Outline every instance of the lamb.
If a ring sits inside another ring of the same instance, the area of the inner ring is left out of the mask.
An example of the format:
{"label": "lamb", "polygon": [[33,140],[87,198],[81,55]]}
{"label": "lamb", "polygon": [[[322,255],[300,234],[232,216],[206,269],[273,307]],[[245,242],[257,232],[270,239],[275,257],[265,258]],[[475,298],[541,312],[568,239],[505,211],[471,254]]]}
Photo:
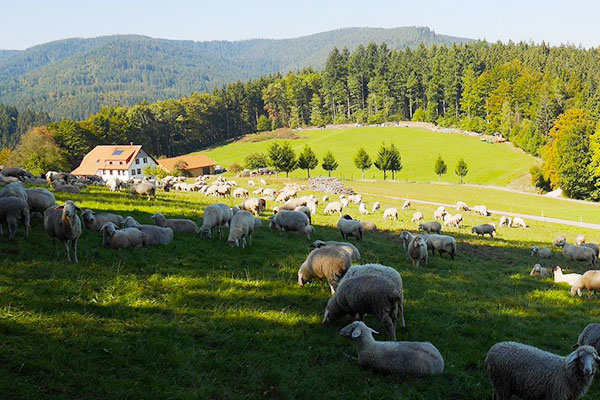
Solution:
{"label": "lamb", "polygon": [[357,341],[358,351],[358,361],[361,366],[398,377],[413,376],[417,377],[438,374],[442,374],[444,370],[444,361],[438,349],[429,342],[416,342],[402,341],[398,342],[382,341],[375,341],[372,334],[378,332],[370,328],[363,321],[355,321],[338,331],[341,336]]}
{"label": "lamb", "polygon": [[78,194],[80,193],[80,189],[78,186],[69,184],[60,184],[56,181],[53,181],[51,185],[54,191],[57,192],[61,192],[74,194]]}
{"label": "lamb", "polygon": [[103,234],[103,245],[110,248],[115,249],[127,248],[132,247],[136,248],[143,247],[148,245],[148,236],[143,232],[136,228],[125,228],[121,229],[111,222],[107,222],[99,229]]}
{"label": "lamb", "polygon": [[456,209],[459,211],[469,211],[469,208],[466,203],[461,201],[457,201],[456,205]]}
{"label": "lamb", "polygon": [[384,210],[383,219],[385,220],[389,219],[396,220],[398,219],[398,212],[397,208],[388,208]]}
{"label": "lamb", "polygon": [[434,233],[441,234],[441,230],[442,228],[440,223],[436,221],[430,221],[432,222],[428,222],[420,224],[419,225],[419,229],[428,233]]}
{"label": "lamb", "polygon": [[17,223],[20,222],[23,224],[26,236],[28,236],[30,225],[30,214],[29,207],[26,200],[25,200],[20,197],[10,196],[8,197],[0,197],[0,235],[3,235],[2,225],[6,223],[9,233],[9,239],[13,238],[17,229]]}
{"label": "lamb", "polygon": [[410,200],[406,200],[402,206],[401,209],[404,210],[409,209],[411,205],[411,201]]}
{"label": "lamb", "polygon": [[562,247],[562,252],[566,259],[573,261],[585,261],[591,267],[595,265],[597,259],[594,250],[587,247],[581,246],[575,246],[568,243],[563,239],[556,243],[557,247]]}
{"label": "lamb", "polygon": [[259,217],[260,213],[266,209],[266,200],[261,198],[247,198],[239,207],[240,209],[251,212],[254,215]]}
{"label": "lamb", "polygon": [[147,196],[149,201],[153,198],[156,199],[156,187],[151,183],[143,182],[141,183],[135,183],[131,186],[130,191],[131,195]]}
{"label": "lamb", "polygon": [[356,220],[352,219],[350,220],[342,218],[337,222],[337,227],[344,240],[348,240],[351,237],[355,237],[359,241],[361,240],[364,232],[364,229],[361,221]]}
{"label": "lamb", "polygon": [[587,391],[592,383],[595,371],[595,364],[600,362],[600,358],[594,348],[589,346],[583,346],[564,357],[545,351],[535,347],[515,342],[501,342],[494,345],[490,348],[484,363],[493,387],[493,398],[499,400],[509,400],[513,394],[523,399],[572,400],[581,398]]}
{"label": "lamb", "polygon": [[343,279],[333,296],[328,301],[324,314],[323,323],[331,322],[335,321],[348,314],[353,316],[358,314],[361,320],[364,319],[364,315],[368,313],[374,315],[384,326],[387,336],[394,341],[396,337],[396,321],[399,311],[399,305],[402,300],[402,295],[391,281],[381,276],[367,275],[365,276],[357,276],[347,279]]}
{"label": "lamb", "polygon": [[418,211],[414,213],[412,218],[411,221],[412,222],[418,222],[422,220],[424,220],[423,214],[420,212]]}
{"label": "lamb", "polygon": [[428,255],[427,246],[424,239],[420,236],[416,236],[410,243],[407,251],[408,255],[412,262],[414,267],[419,267],[420,262],[422,259],[427,267]]}
{"label": "lamb", "polygon": [[105,186],[108,187],[111,192],[114,192],[120,189],[122,184],[121,180],[118,177],[114,176],[109,176],[105,182]]}
{"label": "lamb", "polygon": [[549,278],[549,273],[547,269],[543,267],[539,264],[535,264],[530,273],[530,276],[534,277],[538,276],[545,279]]}
{"label": "lamb", "polygon": [[432,256],[434,256],[436,249],[438,252],[441,258],[443,253],[448,253],[453,261],[457,251],[457,245],[456,241],[454,237],[448,235],[430,234],[425,239],[428,251],[431,250],[432,252]]}
{"label": "lamb", "polygon": [[478,235],[479,236],[485,236],[487,233],[493,240],[496,229],[496,227],[492,224],[480,224],[482,225],[477,225],[472,228],[472,233],[474,233]]}
{"label": "lamb", "polygon": [[104,225],[109,222],[113,223],[115,226],[120,227],[124,220],[122,216],[110,213],[104,213],[98,214],[94,211],[90,209],[84,209],[81,215],[84,225],[89,231],[94,232],[99,232]]}
{"label": "lamb", "polygon": [[312,219],[311,210],[306,206],[299,206],[294,209],[294,211],[302,212],[303,213],[308,217],[310,225],[311,223],[312,225]]}
{"label": "lamb", "polygon": [[298,271],[298,284],[302,286],[313,279],[326,279],[330,287],[331,293],[335,293],[339,283],[351,264],[351,257],[347,251],[341,246],[324,246],[315,249],[310,253],[305,261],[300,267]]}
{"label": "lamb", "polygon": [[314,228],[309,223],[308,217],[303,213],[295,211],[283,210],[270,218],[269,228],[282,231],[293,231],[305,234],[310,240],[310,235],[314,232]]}
{"label": "lamb", "polygon": [[600,323],[589,323],[583,330],[580,334],[577,343],[572,347],[575,348],[585,346],[590,346],[595,348],[597,352],[600,348]]}
{"label": "lamb", "polygon": [[71,242],[73,254],[73,262],[78,263],[77,252],[77,245],[81,232],[81,221],[77,214],[77,211],[81,212],[81,209],[75,205],[74,201],[68,200],[62,205],[49,208],[44,212],[44,228],[46,232],[53,240],[54,248],[58,256],[57,241],[60,240],[65,247],[67,260],[71,261],[68,242]]}
{"label": "lamb", "polygon": [[369,215],[369,212],[364,202],[361,202],[359,206],[359,213],[365,215]]}
{"label": "lamb", "polygon": [[528,227],[525,222],[521,217],[515,217],[512,221],[511,227],[519,227],[526,228]]}
{"label": "lamb", "polygon": [[537,246],[533,246],[531,256],[536,256],[543,259],[548,259],[552,258],[552,252],[550,249],[546,248],[538,248]]}
{"label": "lamb", "polygon": [[500,220],[499,226],[502,227],[510,227],[512,224],[512,220],[510,217],[506,216],[502,216]]}
{"label": "lamb", "polygon": [[55,197],[53,193],[46,189],[36,188],[30,188],[25,190],[27,195],[27,202],[29,206],[31,213],[36,212],[43,213],[47,208],[57,205]]}
{"label": "lamb", "polygon": [[458,229],[463,220],[463,217],[461,213],[453,215],[450,214],[446,214],[444,218],[444,226],[453,226],[457,228]]}
{"label": "lamb", "polygon": [[557,266],[553,269],[554,275],[554,282],[557,283],[567,283],[571,286],[575,285],[579,280],[582,276],[583,275],[575,273],[567,274],[563,274],[561,267]]}
{"label": "lamb", "polygon": [[21,182],[12,182],[5,186],[0,192],[0,198],[9,197],[18,197],[22,199],[27,202],[28,201],[26,189]]}
{"label": "lamb", "polygon": [[243,188],[236,188],[233,192],[232,194],[234,198],[241,198],[248,197],[249,193],[248,190],[247,190]]}
{"label": "lamb", "polygon": [[571,295],[575,296],[576,293],[581,298],[581,290],[584,289],[588,290],[588,297],[591,297],[592,292],[600,292],[600,270],[588,270],[583,274],[579,280],[575,282],[571,288]]}
{"label": "lamb", "polygon": [[445,208],[446,207],[441,206],[439,208],[434,211],[433,215],[435,219],[443,220],[447,212]]}
{"label": "lamb", "polygon": [[376,212],[380,209],[381,205],[380,202],[376,202],[373,204],[372,211],[370,212],[374,213]]}
{"label": "lamb", "polygon": [[324,211],[324,214],[333,214],[334,212],[342,213],[344,207],[343,207],[342,203],[338,202],[330,202],[326,207]]}
{"label": "lamb", "polygon": [[212,232],[214,228],[217,228],[220,240],[222,237],[221,227],[230,225],[229,223],[233,216],[232,210],[225,204],[216,203],[208,206],[204,210],[204,214],[202,226],[200,230],[201,237],[207,236],[212,239]]}
{"label": "lamb", "polygon": [[232,247],[240,247],[245,248],[246,244],[246,238],[248,238],[248,244],[252,245],[252,235],[254,231],[255,220],[250,212],[243,210],[231,218],[228,240],[228,244]]}
{"label": "lamb", "polygon": [[375,223],[371,221],[362,221],[363,229],[366,232],[372,232],[377,231],[377,227]]}
{"label": "lamb", "polygon": [[473,206],[473,211],[477,214],[488,217],[490,214],[488,211],[486,206],[483,205]]}
{"label": "lamb", "polygon": [[320,248],[326,246],[336,246],[340,247],[350,255],[352,261],[360,261],[360,253],[358,249],[353,244],[346,242],[330,241],[326,241],[316,240],[311,244],[310,248],[313,249]]}
{"label": "lamb", "polygon": [[170,244],[173,240],[173,230],[169,227],[162,227],[154,225],[141,225],[136,228],[147,235],[147,245],[166,245]]}
{"label": "lamb", "polygon": [[185,233],[198,233],[199,229],[196,223],[189,219],[166,219],[162,213],[159,212],[150,217],[154,219],[157,225],[163,227],[170,227],[174,232]]}

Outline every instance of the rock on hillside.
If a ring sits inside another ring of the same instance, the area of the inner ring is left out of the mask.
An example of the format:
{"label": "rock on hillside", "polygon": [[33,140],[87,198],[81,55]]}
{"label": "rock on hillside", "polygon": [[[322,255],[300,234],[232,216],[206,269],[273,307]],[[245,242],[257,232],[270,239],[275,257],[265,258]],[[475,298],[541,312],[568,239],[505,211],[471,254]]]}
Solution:
{"label": "rock on hillside", "polygon": [[349,195],[356,194],[352,188],[345,187],[337,178],[323,177],[313,177],[308,180],[309,186],[309,190],[313,191],[329,193],[336,194],[345,194]]}

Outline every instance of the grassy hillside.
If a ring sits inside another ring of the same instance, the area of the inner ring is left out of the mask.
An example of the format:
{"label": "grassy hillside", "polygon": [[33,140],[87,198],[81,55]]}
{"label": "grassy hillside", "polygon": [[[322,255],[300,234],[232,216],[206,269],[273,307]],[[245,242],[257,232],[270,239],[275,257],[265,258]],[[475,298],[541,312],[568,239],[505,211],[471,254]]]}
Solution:
{"label": "grassy hillside", "polygon": [[[442,182],[457,182],[458,178],[454,173],[454,167],[462,156],[470,168],[465,183],[504,186],[527,173],[530,167],[536,163],[535,158],[515,148],[510,143],[498,144],[481,143],[480,138],[457,134],[438,133],[420,129],[388,127],[365,127],[352,129],[301,131],[297,133],[300,138],[290,142],[297,154],[305,144],[310,145],[320,161],[328,150],[331,150],[339,163],[339,167],[332,176],[354,179],[360,179],[360,171],[354,166],[353,157],[361,146],[365,148],[373,160],[382,142],[393,143],[398,147],[402,157],[403,170],[397,175],[396,180],[427,182],[439,180],[434,172],[434,162],[440,154],[448,166],[448,173],[442,178]],[[240,141],[210,150],[206,154],[218,163],[226,167],[235,162],[243,165],[246,155],[255,152],[266,152],[273,140],[257,142]],[[366,172],[366,178],[382,180],[382,173],[373,166]],[[311,176],[327,174],[319,164],[318,168],[311,172]],[[306,172],[297,170],[292,173],[291,177],[306,177]]]}
{"label": "grassy hillside", "polygon": [[[445,375],[422,379],[396,379],[365,370],[356,363],[356,345],[338,336],[338,329],[351,321],[349,317],[333,325],[321,325],[324,307],[330,295],[325,283],[314,282],[302,288],[296,284],[296,270],[308,253],[309,239],[292,234],[282,234],[263,228],[256,232],[252,245],[244,249],[230,249],[223,240],[202,240],[194,235],[176,235],[176,241],[169,246],[115,251],[101,247],[100,235],[84,231],[80,244],[80,264],[74,265],[56,257],[39,221],[34,221],[29,239],[20,230],[14,242],[0,236],[0,349],[0,398],[104,399],[109,398],[247,399],[262,398],[287,399],[396,398],[416,399],[491,398],[491,388],[482,364],[489,347],[500,340],[517,340],[561,354],[568,354],[583,326],[600,318],[598,299],[572,298],[565,286],[527,276],[534,261],[529,252],[533,244],[548,244],[559,231],[571,239],[580,231],[591,237],[593,232],[533,222],[529,229],[502,229],[495,241],[470,236],[470,225],[492,220],[466,213],[464,229],[451,232],[459,240],[457,260],[434,257],[426,268],[413,269],[394,237],[400,230],[416,228],[409,221],[414,210],[401,211],[399,221],[382,221],[381,213],[364,218],[377,222],[382,232],[367,235],[358,245],[364,262],[378,262],[398,268],[404,279],[406,328],[397,330],[398,340],[431,341],[445,357]],[[206,205],[217,200],[194,193],[161,193],[155,203],[92,187],[73,197],[80,206],[132,215],[145,224],[154,211],[199,220]],[[341,240],[334,227],[338,216],[324,216],[320,204],[314,239]],[[556,250],[553,262],[581,272],[583,266],[567,264]],[[585,399],[600,397],[600,383],[595,382]],[[367,324],[380,331],[381,325],[368,315]],[[423,213],[431,213],[435,207],[422,206]],[[356,205],[348,213],[358,216]],[[382,199],[383,207],[394,204]]]}

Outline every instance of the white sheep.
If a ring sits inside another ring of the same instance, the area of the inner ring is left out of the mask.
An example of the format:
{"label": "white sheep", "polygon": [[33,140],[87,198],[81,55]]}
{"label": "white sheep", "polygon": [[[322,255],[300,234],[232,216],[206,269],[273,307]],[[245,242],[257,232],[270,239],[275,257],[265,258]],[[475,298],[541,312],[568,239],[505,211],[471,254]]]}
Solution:
{"label": "white sheep", "polygon": [[506,216],[502,216],[500,219],[499,227],[510,227],[512,224],[512,220],[510,217]]}
{"label": "white sheep", "polygon": [[265,179],[261,178],[260,180],[260,184],[264,186],[268,185],[268,184]]}
{"label": "white sheep", "polygon": [[308,218],[304,213],[295,211],[284,210],[280,211],[274,216],[270,218],[269,228],[284,232],[287,231],[294,231],[306,235],[310,240],[310,235],[314,232],[314,228],[310,224]]}
{"label": "white sheep", "polygon": [[150,217],[154,219],[157,225],[163,227],[170,227],[174,232],[185,233],[198,233],[199,229],[196,223],[189,219],[166,219],[162,213],[159,212]]}
{"label": "white sheep", "polygon": [[434,211],[433,215],[434,219],[436,219],[443,220],[447,212],[444,206],[440,206]]}
{"label": "white sheep", "polygon": [[28,237],[30,226],[30,213],[29,206],[26,200],[20,197],[8,196],[10,197],[0,197],[0,235],[3,234],[2,225],[6,223],[9,233],[9,238],[13,238],[17,229],[17,223],[21,222],[24,227],[25,233]]}
{"label": "white sheep", "polygon": [[580,246],[575,246],[570,244],[566,242],[566,240],[562,239],[556,243],[556,246],[562,247],[562,252],[566,259],[573,261],[585,261],[591,267],[595,265],[597,259],[596,254],[594,250],[588,247]]}
{"label": "white sheep", "polygon": [[348,240],[351,237],[355,237],[359,241],[361,240],[364,232],[364,230],[362,222],[357,220],[352,219],[348,219],[341,217],[337,224],[337,227],[344,240]]}
{"label": "white sheep", "polygon": [[406,200],[402,206],[401,209],[404,210],[409,209],[411,205],[411,201],[410,200]]}
{"label": "white sheep", "polygon": [[259,195],[263,193],[263,189],[264,188],[260,187],[256,189],[251,192],[256,195]]}
{"label": "white sheep", "polygon": [[124,220],[122,216],[110,213],[102,213],[98,214],[94,211],[90,209],[85,209],[81,214],[81,218],[83,221],[84,225],[89,231],[94,232],[100,232],[100,230],[105,223],[110,222],[114,223],[117,226],[121,226]]}
{"label": "white sheep", "polygon": [[548,268],[543,267],[539,264],[535,264],[532,269],[530,273],[530,276],[535,277],[537,276],[545,279],[549,277],[549,273],[547,269]]}
{"label": "white sheep", "polygon": [[532,256],[544,259],[548,259],[552,258],[553,253],[550,249],[546,248],[538,248],[537,246],[533,246],[531,256]]}
{"label": "white sheep", "polygon": [[294,211],[302,212],[303,213],[307,216],[309,220],[309,224],[312,224],[312,215],[311,210],[309,207],[305,206],[299,206],[295,208]]}
{"label": "white sheep", "polygon": [[359,206],[359,213],[365,215],[369,215],[369,212],[367,208],[365,203],[363,202],[361,202]]}
{"label": "white sheep", "polygon": [[473,206],[473,211],[477,214],[481,215],[482,216],[489,216],[490,214],[488,211],[486,206],[483,205]]}
{"label": "white sheep", "polygon": [[344,251],[348,252],[348,253],[353,261],[359,261],[361,256],[359,250],[352,244],[347,242],[329,241],[316,240],[311,244],[310,248],[313,249],[320,248],[326,246],[336,246],[341,247]]}
{"label": "white sheep", "polygon": [[148,245],[148,236],[143,232],[136,228],[125,228],[121,229],[111,222],[107,222],[100,228],[100,232],[103,233],[103,245],[115,249],[134,247],[142,247]]}
{"label": "white sheep", "polygon": [[77,211],[81,212],[81,209],[75,205],[74,201],[68,200],[62,205],[48,208],[44,213],[44,228],[46,232],[53,240],[55,252],[58,256],[57,240],[63,242],[66,252],[67,259],[71,261],[69,246],[69,242],[71,242],[73,254],[73,262],[78,263],[77,250],[77,245],[81,232],[81,221],[77,214]]}
{"label": "white sheep", "polygon": [[311,251],[307,258],[300,267],[298,271],[298,284],[302,286],[313,279],[326,279],[330,287],[332,295],[334,293],[344,275],[351,264],[351,258],[347,251],[340,246],[324,246]]}
{"label": "white sheep", "polygon": [[588,270],[575,282],[571,288],[571,295],[575,296],[576,293],[581,298],[581,290],[584,289],[588,290],[588,297],[591,297],[592,293],[596,293],[600,292],[600,270]]}
{"label": "white sheep", "polygon": [[339,202],[332,202],[328,204],[324,210],[324,214],[332,214],[335,212],[342,213],[344,206]]}
{"label": "white sheep", "polygon": [[356,204],[360,204],[362,201],[362,195],[350,195],[349,197],[348,195],[348,200],[353,203]]}
{"label": "white sheep", "polygon": [[408,255],[412,262],[414,267],[419,267],[420,261],[423,260],[426,267],[428,262],[428,256],[427,245],[422,237],[416,236],[410,243],[407,250]]}
{"label": "white sheep", "polygon": [[239,209],[251,212],[255,216],[259,216],[261,212],[266,209],[266,200],[261,198],[247,198],[243,203],[239,205]]}
{"label": "white sheep", "polygon": [[457,228],[458,229],[463,220],[463,215],[459,213],[454,215],[448,214],[447,213],[444,217],[444,226],[453,226]]}
{"label": "white sheep", "polygon": [[455,238],[449,235],[429,234],[424,238],[427,246],[427,251],[432,250],[432,256],[436,255],[435,254],[436,249],[442,258],[442,253],[448,253],[453,261],[457,251],[457,244]]}
{"label": "white sheep", "polygon": [[166,245],[170,244],[173,240],[173,230],[168,227],[162,227],[154,225],[138,225],[137,229],[146,234],[148,238],[148,245]]}
{"label": "white sheep", "polygon": [[248,244],[252,245],[252,235],[254,231],[255,224],[255,220],[252,214],[248,211],[242,210],[232,217],[230,224],[228,243],[231,247],[240,247],[244,248],[246,244],[246,238],[248,238]]}
{"label": "white sheep", "polygon": [[247,181],[248,185],[249,186],[254,186],[257,184],[252,180],[251,179]]}
{"label": "white sheep", "polygon": [[580,274],[575,273],[567,274],[563,274],[562,268],[558,266],[556,266],[553,271],[554,273],[554,282],[557,283],[566,283],[572,286],[576,284],[578,282],[582,275]]}
{"label": "white sheep", "polygon": [[375,202],[373,205],[371,212],[374,213],[375,213],[380,209],[381,205],[381,203],[379,202]]}
{"label": "white sheep", "polygon": [[418,211],[414,213],[412,218],[411,221],[412,222],[418,222],[422,220],[424,220],[423,214],[419,211]]}
{"label": "white sheep", "polygon": [[200,230],[201,237],[207,236],[212,239],[212,232],[214,228],[217,228],[220,240],[222,237],[222,232],[221,228],[224,226],[228,226],[233,214],[231,209],[227,205],[219,203],[208,205],[204,210],[204,213],[202,226]]}
{"label": "white sheep", "polygon": [[582,234],[580,234],[576,236],[575,241],[575,245],[580,246],[586,242],[586,239],[584,235]]}
{"label": "white sheep", "polygon": [[122,184],[121,180],[116,176],[109,176],[105,182],[105,186],[108,187],[111,192],[114,192],[120,189]]}
{"label": "white sheep", "polygon": [[519,227],[526,228],[528,227],[523,219],[524,218],[518,217],[514,217],[511,224],[512,227]]}
{"label": "white sheep", "polygon": [[398,212],[397,208],[395,208],[391,207],[393,208],[388,208],[384,210],[383,219],[385,220],[389,219],[396,220],[398,219]]}
{"label": "white sheep", "polygon": [[358,361],[361,366],[398,377],[413,376],[417,377],[438,374],[442,374],[444,370],[444,360],[438,349],[429,342],[389,341],[375,341],[372,334],[378,332],[370,328],[363,321],[355,321],[338,331],[341,336],[357,341],[358,347]]}
{"label": "white sheep", "polygon": [[248,190],[247,190],[243,188],[237,188],[233,190],[232,196],[235,198],[241,198],[248,197],[249,193]]}
{"label": "white sheep", "polygon": [[468,206],[465,202],[459,201],[457,201],[456,205],[456,209],[459,211],[469,211],[469,207]]}
{"label": "white sheep", "polygon": [[341,200],[340,198],[340,203],[341,203],[343,208],[344,208],[348,207],[349,203],[349,200],[346,198],[342,198]]}
{"label": "white sheep", "polygon": [[322,198],[322,202],[325,203],[327,203],[329,200],[329,196],[325,195]]}

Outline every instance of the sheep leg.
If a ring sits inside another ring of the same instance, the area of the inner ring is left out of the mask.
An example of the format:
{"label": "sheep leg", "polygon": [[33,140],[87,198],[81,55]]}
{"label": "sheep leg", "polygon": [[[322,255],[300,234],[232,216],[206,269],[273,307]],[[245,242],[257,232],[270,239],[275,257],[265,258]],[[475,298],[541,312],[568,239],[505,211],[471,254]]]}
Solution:
{"label": "sheep leg", "polygon": [[383,323],[387,336],[392,340],[396,340],[395,323],[389,315],[384,315],[381,322]]}
{"label": "sheep leg", "polygon": [[68,241],[69,240],[65,240],[64,242],[63,240],[63,244],[65,248],[66,252],[66,256],[68,261],[71,261],[70,252]]}
{"label": "sheep leg", "polygon": [[398,304],[398,312],[400,316],[400,323],[402,328],[405,328],[404,308],[403,303],[403,299],[401,299]]}

